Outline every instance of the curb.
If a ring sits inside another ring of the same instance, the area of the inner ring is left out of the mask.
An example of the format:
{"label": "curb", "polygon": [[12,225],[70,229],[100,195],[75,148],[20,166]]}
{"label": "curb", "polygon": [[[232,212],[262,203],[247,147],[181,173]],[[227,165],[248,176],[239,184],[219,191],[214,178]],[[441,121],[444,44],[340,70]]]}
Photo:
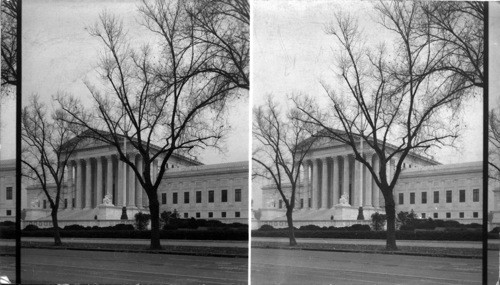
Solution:
{"label": "curb", "polygon": [[43,249],[62,250],[88,251],[114,252],[137,253],[160,254],[186,255],[195,256],[219,257],[238,258],[248,258],[248,255],[233,254],[213,253],[201,253],[193,252],[177,251],[155,250],[145,250],[123,249],[117,249],[95,248],[68,247],[41,246],[21,246],[21,248]]}
{"label": "curb", "polygon": [[252,246],[252,248],[272,249],[295,250],[311,251],[330,252],[336,252],[355,253],[378,254],[396,255],[415,256],[441,257],[452,258],[478,259],[482,259],[482,256],[478,255],[477,256],[471,255],[464,255],[442,254],[419,253],[417,252],[393,251],[385,251],[363,250],[336,249],[328,249],[306,248],[279,247],[265,246]]}

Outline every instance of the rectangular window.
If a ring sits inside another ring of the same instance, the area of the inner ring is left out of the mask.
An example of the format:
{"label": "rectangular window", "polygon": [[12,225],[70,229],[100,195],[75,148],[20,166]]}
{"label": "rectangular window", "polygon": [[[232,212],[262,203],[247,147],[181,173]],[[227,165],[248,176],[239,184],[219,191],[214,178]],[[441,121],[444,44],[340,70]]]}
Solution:
{"label": "rectangular window", "polygon": [[302,197],[300,200],[300,208],[304,208],[304,200]]}
{"label": "rectangular window", "polygon": [[221,212],[221,217],[224,218],[226,217],[226,212]]}
{"label": "rectangular window", "polygon": [[464,203],[466,199],[466,195],[465,190],[459,190],[459,202],[463,203],[463,201]]}
{"label": "rectangular window", "polygon": [[161,193],[161,196],[162,204],[166,204],[167,202],[166,203],[167,200],[166,193]]}
{"label": "rectangular window", "polygon": [[221,193],[221,202],[227,202],[227,190],[222,190]]}
{"label": "rectangular window", "polygon": [[399,193],[398,198],[399,201],[398,202],[399,205],[403,205],[404,203],[404,193]]}
{"label": "rectangular window", "polygon": [[189,192],[184,192],[184,203],[187,204],[189,203]]}
{"label": "rectangular window", "polygon": [[173,199],[172,197],[173,204],[177,204],[178,202],[178,193],[176,192],[173,193]]}
{"label": "rectangular window", "polygon": [[240,217],[240,212],[235,212],[235,217],[238,218]]}
{"label": "rectangular window", "polygon": [[200,191],[196,191],[196,203],[201,203],[202,201],[202,192]]}
{"label": "rectangular window", "polygon": [[201,216],[200,212],[197,212],[196,214],[196,218],[200,218]]}
{"label": "rectangular window", "polygon": [[422,219],[425,219],[426,217],[426,213],[422,213],[421,216]]}
{"label": "rectangular window", "polygon": [[10,210],[6,210],[6,212],[7,216],[11,216],[12,215],[12,211]]}
{"label": "rectangular window", "polygon": [[415,194],[416,193],[412,192],[410,194],[410,204],[415,204]]}
{"label": "rectangular window", "polygon": [[473,218],[478,218],[478,212],[473,212]]}
{"label": "rectangular window", "polygon": [[311,205],[311,198],[308,198],[308,206],[310,209]]}
{"label": "rectangular window", "polygon": [[75,198],[72,198],[72,206],[74,209],[75,205]]}
{"label": "rectangular window", "polygon": [[446,193],[446,203],[452,203],[452,190],[447,190]]}
{"label": "rectangular window", "polygon": [[235,202],[241,202],[241,189],[235,189]]}
{"label": "rectangular window", "polygon": [[209,212],[208,215],[209,218],[213,218],[213,212]]}
{"label": "rectangular window", "polygon": [[426,204],[427,202],[427,192],[422,192],[421,195],[421,202],[422,204]]}
{"label": "rectangular window", "polygon": [[184,218],[188,218],[188,213],[184,213]]}
{"label": "rectangular window", "polygon": [[434,203],[439,203],[439,191],[434,191]]}
{"label": "rectangular window", "polygon": [[438,213],[434,213],[433,215],[434,219],[437,219],[438,217]]}
{"label": "rectangular window", "polygon": [[473,189],[473,202],[479,202],[479,189]]}
{"label": "rectangular window", "polygon": [[13,198],[13,188],[11,187],[6,187],[6,200],[12,200]]}
{"label": "rectangular window", "polygon": [[459,214],[459,218],[464,218],[464,212],[460,212]]}
{"label": "rectangular window", "polygon": [[64,208],[68,208],[68,201],[66,197],[64,200]]}
{"label": "rectangular window", "polygon": [[208,202],[210,203],[214,203],[214,190],[210,190],[208,193],[209,195]]}
{"label": "rectangular window", "polygon": [[451,213],[449,212],[446,213],[446,218],[451,218]]}
{"label": "rectangular window", "polygon": [[283,202],[280,198],[279,203],[279,208],[281,209],[283,206]]}

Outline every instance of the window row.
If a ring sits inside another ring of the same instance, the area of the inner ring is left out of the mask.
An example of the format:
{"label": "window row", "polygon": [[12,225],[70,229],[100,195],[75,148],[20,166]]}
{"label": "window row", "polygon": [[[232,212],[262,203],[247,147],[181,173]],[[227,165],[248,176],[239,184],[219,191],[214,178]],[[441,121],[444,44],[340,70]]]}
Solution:
{"label": "window row", "polygon": [[[462,203],[466,203],[466,190],[463,189],[458,191],[459,195],[458,196],[458,202]],[[446,203],[453,203],[453,190],[446,190],[446,195],[445,199]],[[479,189],[473,189],[472,196],[472,202],[479,202]],[[440,191],[433,191],[433,203],[440,203]],[[409,192],[409,204],[415,204],[416,198],[416,192]],[[427,192],[421,192],[421,204],[427,204],[428,202]],[[405,203],[404,194],[406,193],[399,193],[398,198],[398,204],[402,205]]]}
{"label": "window row", "polygon": [[[278,202],[278,208],[280,209],[285,208],[285,205],[283,200],[281,198]],[[304,208],[304,200],[302,197],[300,200],[300,207],[298,208]],[[312,206],[311,202],[311,198],[309,198],[307,199],[308,207],[311,207]],[[276,205],[273,206],[276,207]]]}
{"label": "window row", "polygon": [[[214,218],[214,213],[212,212],[208,212],[206,217],[202,217],[202,216],[200,212],[196,212],[195,214],[195,218]],[[220,217],[221,218],[229,218],[229,216],[227,214],[227,212],[221,212]],[[234,218],[240,218],[241,216],[241,212],[237,211],[239,212],[234,212]],[[183,218],[189,218],[189,213],[183,213]]]}
{"label": "window row", "polygon": [[[458,217],[453,217],[454,218],[465,218],[465,213],[463,212],[459,212],[458,215]],[[452,218],[452,214],[451,212],[446,212],[445,214],[445,218]],[[424,219],[428,218],[431,216],[429,215],[428,217],[426,213],[421,213],[421,218]],[[479,218],[479,213],[477,212],[473,212],[472,218]],[[438,213],[433,213],[432,216],[432,218],[436,219],[440,218]],[[441,218],[443,218],[442,216]]]}
{"label": "window row", "polygon": [[[241,202],[242,197],[241,189],[234,189],[234,202]],[[215,190],[208,190],[208,203],[215,203]],[[228,190],[221,190],[220,202],[228,202]],[[202,203],[202,191],[195,191],[195,199],[196,203]],[[179,202],[178,192],[172,192],[172,204],[178,204]],[[190,203],[190,192],[183,192],[183,198],[184,204]],[[161,193],[161,204],[167,204],[167,193]]]}

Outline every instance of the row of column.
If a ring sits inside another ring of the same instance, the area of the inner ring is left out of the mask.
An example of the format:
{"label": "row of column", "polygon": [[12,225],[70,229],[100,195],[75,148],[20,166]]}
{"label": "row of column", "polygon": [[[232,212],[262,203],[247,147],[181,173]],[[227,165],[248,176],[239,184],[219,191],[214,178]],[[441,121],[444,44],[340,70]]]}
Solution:
{"label": "row of column", "polygon": [[[380,207],[380,191],[367,167],[360,162],[354,159],[352,155],[326,157],[305,161],[303,162],[305,191],[306,199],[311,199],[311,209],[325,209],[330,208],[339,203],[341,195],[349,195],[349,204],[355,207]],[[378,157],[373,154],[366,154],[365,158],[373,165],[375,173],[379,173],[379,168]],[[392,177],[392,167],[388,167],[387,172],[388,177]],[[305,207],[310,207],[307,203]]]}
{"label": "row of column", "polygon": [[[74,197],[76,209],[89,209],[103,203],[103,198],[107,195],[111,195],[113,204],[117,206],[122,206],[142,208],[148,205],[148,200],[145,192],[131,167],[121,160],[117,159],[117,155],[109,155],[73,160],[68,165],[67,181],[68,189],[68,197],[71,202]],[[137,155],[129,155],[129,159],[134,161],[138,171],[142,174],[143,168],[142,156]],[[157,161],[154,161],[152,169],[152,179],[155,180],[157,175]],[[70,203],[69,207],[72,208]]]}

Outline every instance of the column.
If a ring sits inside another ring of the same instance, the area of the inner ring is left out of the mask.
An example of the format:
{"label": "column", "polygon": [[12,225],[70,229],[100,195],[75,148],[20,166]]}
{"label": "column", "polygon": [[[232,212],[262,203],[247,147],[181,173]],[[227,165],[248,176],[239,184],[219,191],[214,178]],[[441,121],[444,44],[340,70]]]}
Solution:
{"label": "column", "polygon": [[321,208],[325,210],[328,206],[328,175],[327,158],[323,158],[322,161],[322,173],[321,200]]}
{"label": "column", "polygon": [[363,175],[362,170],[362,163],[357,160],[354,160],[355,167],[354,172],[354,188],[352,192],[353,196],[353,206],[358,207],[362,205],[362,193],[363,189],[362,184],[363,177],[361,176]]}
{"label": "column", "polygon": [[[373,201],[373,207],[378,208],[379,208],[380,189],[379,188],[375,181],[372,181],[373,185],[372,189]],[[373,162],[374,171],[378,177],[380,177],[379,173],[380,169],[379,164],[379,159],[377,155],[375,154],[374,153]]]}
{"label": "column", "polygon": [[106,195],[112,195],[113,191],[113,162],[112,157],[114,156],[110,156],[106,157],[107,164],[106,167],[106,187],[105,191]]}
{"label": "column", "polygon": [[339,201],[339,176],[338,157],[334,155],[332,163],[332,207],[340,202]]}
{"label": "column", "polygon": [[[372,175],[366,166],[365,168],[364,166],[364,174],[365,172],[364,181],[365,181],[364,204],[363,202],[364,207],[372,207],[372,186],[373,180]],[[373,166],[373,155],[371,154],[366,154],[366,159],[369,164]]]}
{"label": "column", "polygon": [[116,201],[117,206],[124,206],[126,205],[125,201],[126,197],[124,188],[126,175],[125,177],[124,172],[125,167],[124,162],[118,159],[117,182],[117,187],[116,191],[117,195],[115,202]]}
{"label": "column", "polygon": [[75,202],[75,206],[78,210],[82,208],[82,189],[83,183],[82,179],[83,173],[83,165],[81,160],[76,160],[76,165],[75,163],[76,169],[76,173]]}
{"label": "column", "polygon": [[344,163],[343,166],[343,195],[348,195],[349,193],[349,156],[347,155],[346,154],[343,158]]}
{"label": "column", "polygon": [[305,162],[303,162],[304,178],[304,188],[305,193],[304,197],[305,201],[304,202],[305,208],[310,209],[309,204],[308,202],[310,197],[309,195],[310,191],[309,172],[309,162],[307,161]]}
{"label": "column", "polygon": [[319,165],[317,161],[315,160],[313,160],[311,165],[312,167],[312,209],[318,209],[318,175],[318,167]]}
{"label": "column", "polygon": [[86,168],[85,187],[85,209],[89,209],[91,208],[92,194],[91,196],[92,181],[91,176],[92,178],[91,171],[91,160],[92,159],[88,158],[84,161],[86,161]]}
{"label": "column", "polygon": [[72,200],[74,196],[74,185],[73,174],[74,170],[73,166],[74,162],[73,161],[69,161],[67,165],[67,172],[66,176],[67,180],[67,188],[66,186],[67,192],[67,196],[66,196],[68,203],[68,209],[72,209],[73,208],[72,204]]}
{"label": "column", "polygon": [[[140,208],[144,207],[143,206],[143,192],[144,190],[141,184],[140,183],[139,179],[136,179],[136,206]],[[142,157],[140,156],[138,156],[136,162],[137,160],[136,166],[138,170],[138,172],[142,174],[143,170]]]}
{"label": "column", "polygon": [[[136,176],[134,171],[132,167],[128,166],[128,184],[127,207],[135,207],[135,178]],[[135,164],[135,155],[130,155],[129,160]]]}
{"label": "column", "polygon": [[96,206],[102,204],[103,202],[103,175],[102,166],[102,157],[97,157],[96,160]]}

